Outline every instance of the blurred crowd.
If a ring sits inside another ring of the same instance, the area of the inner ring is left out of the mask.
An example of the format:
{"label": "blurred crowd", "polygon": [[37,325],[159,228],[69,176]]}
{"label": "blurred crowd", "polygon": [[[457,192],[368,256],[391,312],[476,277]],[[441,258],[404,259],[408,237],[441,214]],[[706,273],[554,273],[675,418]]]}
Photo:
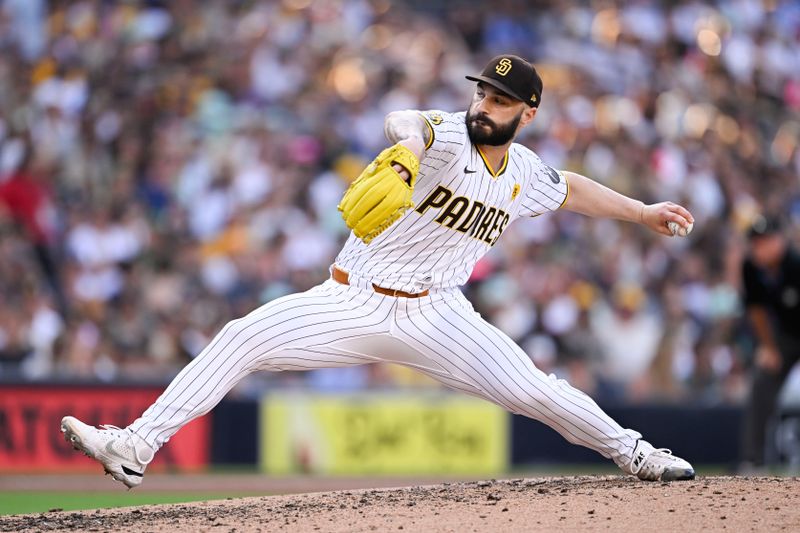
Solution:
{"label": "blurred crowd", "polygon": [[[645,202],[672,200],[689,207],[697,221],[689,238],[666,238],[631,225],[561,212],[515,223],[477,268],[465,290],[483,316],[521,344],[540,368],[564,377],[601,400],[735,402],[742,398],[753,345],[742,314],[739,271],[746,244],[743,233],[753,216],[762,210],[800,218],[800,3],[784,0],[759,0],[595,2],[322,0],[210,1],[0,0],[0,380],[168,380],[206,345],[223,324],[283,294],[305,290],[323,280],[347,233],[335,207],[347,184],[386,143],[381,133],[384,114],[395,109],[465,110],[474,85],[464,79],[497,53],[516,53],[534,61],[545,82],[542,107],[519,141],[535,150],[550,166],[577,171]],[[256,391],[276,384],[336,388],[436,385],[408,370],[376,365],[341,370],[261,375],[242,386]]]}

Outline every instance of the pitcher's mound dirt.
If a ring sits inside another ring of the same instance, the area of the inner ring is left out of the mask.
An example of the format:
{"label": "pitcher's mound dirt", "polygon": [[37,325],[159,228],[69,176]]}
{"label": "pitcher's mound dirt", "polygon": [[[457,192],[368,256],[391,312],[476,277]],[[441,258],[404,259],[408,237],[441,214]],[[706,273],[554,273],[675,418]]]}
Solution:
{"label": "pitcher's mound dirt", "polygon": [[339,531],[343,532],[396,531],[450,532],[483,531],[501,532],[570,530],[647,531],[800,531],[800,482],[799,478],[747,477],[703,477],[691,482],[649,483],[622,476],[582,476],[459,483],[391,489],[370,489],[294,495],[258,497],[209,502],[0,517],[1,531],[194,531],[225,532],[290,531],[294,532]]}

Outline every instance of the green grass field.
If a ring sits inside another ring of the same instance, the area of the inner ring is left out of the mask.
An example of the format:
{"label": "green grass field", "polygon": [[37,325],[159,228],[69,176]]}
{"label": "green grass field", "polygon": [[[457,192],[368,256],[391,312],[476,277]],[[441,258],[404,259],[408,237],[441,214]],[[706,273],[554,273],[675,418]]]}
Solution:
{"label": "green grass field", "polygon": [[153,504],[214,500],[238,497],[265,495],[249,493],[178,493],[174,492],[138,493],[132,492],[76,492],[0,492],[0,515],[38,513],[59,510],[67,511],[72,510],[135,506]]}

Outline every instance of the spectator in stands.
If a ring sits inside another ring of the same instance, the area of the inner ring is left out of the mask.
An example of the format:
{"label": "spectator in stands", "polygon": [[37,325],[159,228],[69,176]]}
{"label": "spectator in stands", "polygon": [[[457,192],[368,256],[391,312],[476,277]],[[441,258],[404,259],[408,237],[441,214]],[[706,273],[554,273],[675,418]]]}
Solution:
{"label": "spectator in stands", "polygon": [[764,465],[768,425],[776,412],[778,395],[789,373],[800,358],[800,266],[800,254],[788,241],[782,230],[782,224],[780,218],[759,216],[749,230],[749,254],[743,264],[742,271],[745,307],[756,341],[752,387],[745,411],[743,457],[746,466],[760,467]]}
{"label": "spectator in stands", "polygon": [[60,270],[54,254],[54,245],[58,235],[55,205],[51,189],[44,176],[46,171],[40,164],[38,169],[35,164],[35,155],[31,145],[14,138],[8,144],[12,146],[18,146],[20,151],[20,160],[16,169],[0,179],[0,205],[4,205],[12,220],[16,222],[29,243],[40,268],[42,276],[55,298],[62,313],[66,312],[67,304],[62,287]]}
{"label": "spectator in stands", "polygon": [[[694,231],[688,239],[656,238],[612,222],[591,220],[565,213],[509,228],[510,236],[488,256],[482,286],[517,289],[507,306],[496,303],[497,291],[475,289],[471,299],[490,321],[511,327],[557,373],[569,373],[588,386],[602,381],[597,359],[579,346],[593,346],[589,317],[613,307],[614,287],[631,281],[645,293],[646,313],[681,336],[678,343],[661,342],[651,363],[642,367],[655,386],[638,386],[636,398],[711,401],[722,390],[726,401],[741,399],[729,384],[737,368],[738,346],[730,341],[735,309],[728,303],[738,281],[738,265],[729,259],[739,224],[756,209],[776,207],[800,195],[796,127],[800,98],[800,10],[796,2],[648,2],[595,4],[560,2],[533,10],[522,0],[493,3],[464,0],[457,9],[440,10],[441,2],[409,5],[384,1],[167,2],[158,0],[120,2],[19,0],[0,4],[0,183],[15,171],[15,138],[33,138],[33,160],[43,162],[56,238],[49,242],[63,276],[63,291],[72,317],[48,295],[49,278],[31,253],[28,235],[13,227],[0,230],[0,308],[14,303],[11,315],[0,311],[0,332],[46,329],[48,343],[14,352],[30,364],[17,366],[30,379],[80,374],[90,379],[135,379],[177,371],[232,316],[283,294],[300,291],[322,279],[346,232],[334,206],[347,184],[383,142],[375,134],[386,110],[402,108],[459,109],[471,88],[455,73],[475,69],[502,47],[536,61],[549,88],[548,102],[522,140],[551,165],[592,175],[621,192],[649,201],[677,197],[698,217]],[[368,387],[404,380],[393,372],[347,378]],[[597,289],[588,304],[565,295],[576,279]],[[143,344],[132,337],[152,322],[163,325]],[[667,277],[676,314],[658,297]],[[284,374],[258,377],[265,380],[309,380]],[[631,397],[619,384],[607,394]],[[698,344],[698,331],[714,333]],[[60,328],[47,309],[59,312]]]}

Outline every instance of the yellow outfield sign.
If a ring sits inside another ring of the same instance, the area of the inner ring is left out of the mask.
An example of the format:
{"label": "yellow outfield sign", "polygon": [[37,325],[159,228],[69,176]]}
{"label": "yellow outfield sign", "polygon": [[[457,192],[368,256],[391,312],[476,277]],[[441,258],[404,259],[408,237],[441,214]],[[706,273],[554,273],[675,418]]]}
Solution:
{"label": "yellow outfield sign", "polygon": [[351,394],[273,393],[265,397],[260,408],[260,461],[262,469],[271,474],[313,473],[322,474],[424,474],[433,473],[488,474],[505,471],[508,465],[509,447],[509,422],[507,413],[493,404],[475,398],[447,394],[425,395],[373,393]]}

